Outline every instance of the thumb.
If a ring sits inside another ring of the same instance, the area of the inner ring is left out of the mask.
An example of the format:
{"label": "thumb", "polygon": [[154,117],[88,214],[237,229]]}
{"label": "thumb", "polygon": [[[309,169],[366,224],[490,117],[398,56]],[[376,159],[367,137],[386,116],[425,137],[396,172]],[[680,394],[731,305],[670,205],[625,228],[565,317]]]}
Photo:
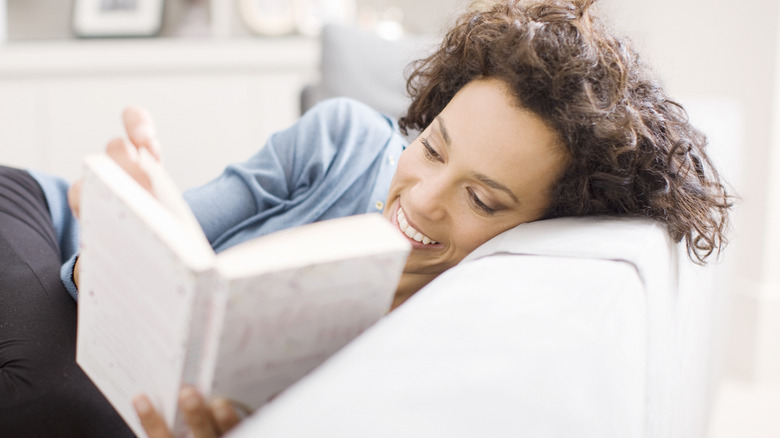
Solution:
{"label": "thumb", "polygon": [[130,106],[124,110],[122,117],[126,132],[132,144],[138,149],[145,148],[159,161],[161,160],[161,148],[157,139],[156,128],[151,115],[143,108],[136,106]]}

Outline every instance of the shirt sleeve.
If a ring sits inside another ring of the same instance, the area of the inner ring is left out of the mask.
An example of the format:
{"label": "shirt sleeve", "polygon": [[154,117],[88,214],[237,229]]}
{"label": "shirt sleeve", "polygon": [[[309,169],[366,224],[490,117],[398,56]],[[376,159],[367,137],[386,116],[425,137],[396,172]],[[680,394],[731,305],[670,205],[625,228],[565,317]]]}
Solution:
{"label": "shirt sleeve", "polygon": [[[263,148],[246,162],[228,166],[221,176],[205,185],[185,192],[185,197],[215,250],[240,241],[250,223],[257,223],[265,218],[270,221],[281,217],[303,198],[317,191],[324,197],[337,195],[326,192],[330,178],[337,174],[340,181],[355,178],[369,166],[361,161],[372,162],[383,153],[384,147],[394,131],[393,123],[376,111],[349,99],[332,99],[319,104],[306,113],[296,124],[271,136]],[[317,214],[310,209],[300,214]]]}
{"label": "shirt sleeve", "polygon": [[[332,208],[335,197],[347,198],[357,193],[384,199],[397,156],[403,148],[394,123],[371,108],[348,99],[332,99],[316,105],[291,127],[272,135],[264,147],[245,162],[228,166],[220,177],[204,185],[183,193],[212,247],[223,249],[252,236],[247,230],[257,223],[280,222],[266,228],[267,232],[324,218],[322,209]],[[67,204],[67,183],[63,180],[30,172],[44,188],[62,249],[61,280],[72,297],[77,300],[78,290],[73,280],[74,265],[78,257],[79,227]],[[361,207],[335,211],[334,215],[365,212],[364,202],[351,202]],[[288,212],[297,205],[294,222],[285,222]],[[317,198],[316,202],[302,202],[306,197]],[[370,166],[384,159],[385,166]]]}
{"label": "shirt sleeve", "polygon": [[78,250],[80,231],[78,222],[70,210],[67,199],[67,192],[70,184],[63,179],[52,175],[32,170],[27,171],[40,185],[44,193],[54,229],[56,233],[60,250],[60,258],[63,264],[59,273],[64,286],[73,298],[77,299],[78,290],[73,280],[73,271]]}
{"label": "shirt sleeve", "polygon": [[74,270],[76,261],[78,257],[78,253],[74,253],[61,267],[60,272],[60,277],[63,284],[66,289],[73,299],[76,300],[78,299],[78,289],[74,281]]}

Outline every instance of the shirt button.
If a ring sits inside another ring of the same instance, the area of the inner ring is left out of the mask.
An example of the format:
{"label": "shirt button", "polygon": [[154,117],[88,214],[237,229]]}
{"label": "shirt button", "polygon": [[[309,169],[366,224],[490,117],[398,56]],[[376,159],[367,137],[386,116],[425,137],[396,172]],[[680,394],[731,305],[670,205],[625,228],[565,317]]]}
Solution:
{"label": "shirt button", "polygon": [[383,202],[381,201],[377,201],[375,204],[375,208],[378,210],[382,210],[384,206]]}
{"label": "shirt button", "polygon": [[395,161],[393,157],[394,156],[388,156],[388,161],[391,166],[394,165],[395,165]]}

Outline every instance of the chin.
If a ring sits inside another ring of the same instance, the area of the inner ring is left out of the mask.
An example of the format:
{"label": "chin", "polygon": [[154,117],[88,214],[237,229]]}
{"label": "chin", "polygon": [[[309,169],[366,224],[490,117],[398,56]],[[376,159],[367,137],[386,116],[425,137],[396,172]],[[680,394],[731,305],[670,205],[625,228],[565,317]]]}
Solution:
{"label": "chin", "polygon": [[439,275],[459,262],[456,261],[446,261],[442,260],[438,261],[432,260],[428,252],[424,250],[418,250],[415,247],[410,254],[404,269],[404,274],[435,275]]}

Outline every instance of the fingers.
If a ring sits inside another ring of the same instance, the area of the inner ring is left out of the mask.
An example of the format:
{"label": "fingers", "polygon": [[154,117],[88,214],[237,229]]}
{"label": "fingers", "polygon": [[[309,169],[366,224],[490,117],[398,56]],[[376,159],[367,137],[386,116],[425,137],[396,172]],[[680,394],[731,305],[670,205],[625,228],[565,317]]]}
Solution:
{"label": "fingers", "polygon": [[156,130],[155,125],[150,115],[145,109],[135,106],[130,106],[124,110],[122,117],[125,129],[132,144],[137,148],[146,148],[158,161],[161,160],[161,149],[156,136]]}
{"label": "fingers", "polygon": [[77,180],[72,184],[68,190],[67,197],[69,206],[75,217],[79,219],[80,209],[80,198],[81,192],[82,180]]}
{"label": "fingers", "polygon": [[209,405],[219,433],[225,434],[239,423],[241,419],[232,404],[227,399],[216,399]]}
{"label": "fingers", "polygon": [[139,164],[139,160],[138,151],[125,139],[118,138],[109,142],[106,148],[107,155],[113,159],[118,164],[134,179],[143,187],[148,191],[152,191],[152,185],[149,177]]}
{"label": "fingers", "polygon": [[210,408],[198,391],[191,387],[184,387],[180,392],[180,405],[186,421],[190,428],[193,438],[214,438],[220,435],[215,421],[211,414]]}
{"label": "fingers", "polygon": [[[236,425],[240,420],[239,416],[228,400],[218,399],[208,405],[198,391],[192,387],[184,386],[179,393],[179,405],[193,438],[215,438],[226,433]],[[141,423],[149,438],[171,438],[172,435],[161,415],[154,409],[146,395],[139,395],[133,400],[133,404]]]}
{"label": "fingers", "polygon": [[149,438],[172,438],[172,436],[162,417],[152,406],[148,398],[144,395],[139,395],[133,399],[133,405],[144,429],[146,432]]}

